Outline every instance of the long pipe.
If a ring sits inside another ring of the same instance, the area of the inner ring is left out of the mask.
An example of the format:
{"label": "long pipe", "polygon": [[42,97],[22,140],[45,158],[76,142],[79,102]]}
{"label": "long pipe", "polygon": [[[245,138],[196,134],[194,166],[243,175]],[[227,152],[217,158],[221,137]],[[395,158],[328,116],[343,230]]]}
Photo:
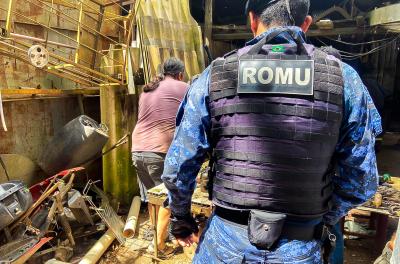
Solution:
{"label": "long pipe", "polygon": [[[120,81],[109,76],[100,72],[96,71],[82,65],[76,64],[75,62],[65,58],[61,56],[59,56],[51,52],[49,52],[49,55],[54,58],[60,60],[64,62],[64,63],[71,64],[81,69],[97,75],[98,76],[106,79],[114,83],[120,83],[122,86],[122,84]],[[2,44],[14,49],[17,49],[17,47],[12,45],[5,42],[0,41]],[[15,40],[15,42],[23,46],[28,47],[29,47],[29,45],[21,41]],[[22,49],[21,49],[24,53],[26,51]],[[88,82],[90,82],[89,79]],[[0,38],[1,40],[1,36]]]}
{"label": "long pipe", "polygon": [[6,125],[4,113],[3,108],[3,102],[1,94],[1,89],[0,91],[0,117],[3,128],[3,129],[6,133],[8,130]]}
{"label": "long pipe", "polygon": [[113,232],[109,229],[108,230],[95,244],[85,255],[78,264],[93,264],[97,263],[105,252],[115,239],[115,236]]}
{"label": "long pipe", "polygon": [[[59,35],[64,37],[76,43],[76,40],[71,37],[70,37],[67,35],[63,34],[60,32],[56,30],[29,17],[24,15],[21,13],[14,11],[12,11],[12,13],[29,21],[35,24],[43,27],[49,30],[54,32]],[[81,42],[81,46],[87,49],[97,53],[104,56],[109,57],[109,59],[117,62],[117,61],[113,59],[106,54],[103,54],[96,50],[82,43]],[[8,11],[4,8],[0,7],[0,10],[4,11]]]}
{"label": "long pipe", "polygon": [[[47,40],[39,38],[23,35],[14,33],[10,33],[10,35],[16,38],[24,39],[29,40],[35,41],[43,43],[47,42],[45,41]],[[73,49],[77,49],[77,47],[61,43],[51,41],[47,41],[48,44],[56,45],[62,47]]]}
{"label": "long pipe", "polygon": [[123,236],[126,238],[132,238],[135,234],[141,204],[141,200],[140,197],[136,196],[133,199],[129,212],[128,216],[123,232]]}

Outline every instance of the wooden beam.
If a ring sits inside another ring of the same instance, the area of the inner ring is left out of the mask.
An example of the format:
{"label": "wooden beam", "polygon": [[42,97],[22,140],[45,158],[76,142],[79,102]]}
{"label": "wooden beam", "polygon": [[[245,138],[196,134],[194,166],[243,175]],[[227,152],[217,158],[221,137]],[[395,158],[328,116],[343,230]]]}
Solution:
{"label": "wooden beam", "polygon": [[214,0],[205,0],[205,15],[204,34],[204,42],[203,40],[204,45],[207,45],[212,52],[213,50],[212,46],[213,36],[212,34],[213,30],[213,14]]}
{"label": "wooden beam", "polygon": [[391,23],[396,23],[400,22],[400,4],[392,4],[394,5],[390,5],[375,9],[368,14],[369,22],[371,26],[373,26]]}
{"label": "wooden beam", "polygon": [[71,90],[53,89],[32,89],[28,88],[16,89],[4,88],[0,88],[1,90],[2,95],[45,95],[50,96],[71,95],[99,95],[99,89],[75,89]]}
{"label": "wooden beam", "polygon": [[[384,34],[387,30],[380,28],[368,28],[366,29],[358,27],[345,27],[341,28],[335,28],[330,30],[314,29],[309,30],[306,35],[309,37],[327,36],[348,35],[353,35]],[[238,40],[249,40],[253,38],[253,34],[249,32],[236,32],[230,33],[219,33],[213,34],[213,40],[225,41]]]}

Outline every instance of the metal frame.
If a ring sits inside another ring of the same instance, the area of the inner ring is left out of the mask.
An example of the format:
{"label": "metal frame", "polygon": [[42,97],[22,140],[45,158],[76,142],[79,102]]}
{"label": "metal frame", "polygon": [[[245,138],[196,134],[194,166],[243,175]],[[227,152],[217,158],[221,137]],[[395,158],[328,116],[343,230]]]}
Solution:
{"label": "metal frame", "polygon": [[[36,42],[42,43],[46,47],[49,45],[61,55],[49,51],[49,66],[41,70],[46,71],[59,77],[68,79],[78,84],[82,85],[81,88],[87,88],[107,86],[126,86],[128,78],[126,78],[127,70],[127,61],[121,62],[116,60],[109,54],[105,51],[98,50],[98,45],[101,38],[112,44],[118,45],[129,52],[130,41],[135,23],[135,16],[132,12],[126,17],[111,13],[105,9],[116,5],[119,9],[127,10],[117,2],[111,1],[106,3],[95,0],[25,0],[49,13],[49,20],[43,23],[36,21],[30,17],[15,10],[14,7],[18,0],[9,0],[7,9],[0,7],[0,10],[7,12],[6,23],[4,34],[0,38],[0,53],[7,56],[30,64],[27,55],[27,50]],[[31,36],[27,36],[13,31],[14,17],[19,17],[19,24],[22,20],[28,23],[42,27],[45,31],[45,35],[44,39]],[[125,68],[121,77],[115,77],[101,71],[101,67],[96,67],[96,63],[101,56],[113,61],[116,66]],[[51,26],[51,16],[56,15],[69,22],[76,25],[76,38],[67,35],[59,29]],[[103,24],[107,22],[112,23],[124,32],[119,36],[126,36],[121,42],[100,32]],[[78,18],[73,17],[54,5],[60,5],[72,8],[78,11]],[[88,44],[82,43],[82,34],[89,34],[95,36],[94,43]],[[93,56],[90,62],[86,61],[82,58],[82,50],[87,50],[93,52]],[[93,20],[97,20],[94,28],[84,23],[85,16]],[[58,42],[53,41],[49,41],[49,31],[58,36]],[[73,59],[69,58],[70,53],[65,51],[65,49],[70,49],[74,51]],[[121,19],[127,21],[125,27],[120,24]],[[74,42],[74,45],[62,43],[63,38],[66,42]],[[93,4],[98,5],[98,11],[96,8]],[[97,13],[97,18],[92,16]],[[129,59],[127,55],[125,59]]]}

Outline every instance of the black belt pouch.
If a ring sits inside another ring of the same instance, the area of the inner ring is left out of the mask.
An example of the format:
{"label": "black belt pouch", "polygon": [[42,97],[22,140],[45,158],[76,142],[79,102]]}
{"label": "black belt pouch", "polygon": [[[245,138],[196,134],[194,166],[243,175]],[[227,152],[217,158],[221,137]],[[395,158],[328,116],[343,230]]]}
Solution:
{"label": "black belt pouch", "polygon": [[251,210],[249,216],[248,231],[248,235],[250,243],[259,249],[264,250],[268,250],[272,248],[278,240],[280,238],[286,217],[286,215],[282,214],[274,213],[263,211],[255,210]]}

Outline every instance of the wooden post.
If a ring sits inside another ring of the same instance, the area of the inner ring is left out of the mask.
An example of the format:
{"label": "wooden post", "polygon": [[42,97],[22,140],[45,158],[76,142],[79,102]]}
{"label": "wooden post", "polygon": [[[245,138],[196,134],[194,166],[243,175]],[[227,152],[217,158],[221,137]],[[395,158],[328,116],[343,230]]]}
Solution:
{"label": "wooden post", "polygon": [[[102,86],[100,90],[101,123],[107,125],[109,129],[109,140],[104,149],[107,150],[115,144],[125,135],[131,133],[137,118],[137,110],[135,105],[136,95],[126,95],[126,88],[122,86]],[[134,195],[139,193],[137,183],[137,176],[131,160],[131,144],[124,144],[103,156],[103,183],[104,191],[109,193],[124,205],[129,205]],[[111,45],[111,49],[116,51],[110,51],[113,58],[122,64],[124,58],[122,48],[116,48]],[[116,75],[122,73],[123,69],[120,67],[110,67],[111,74]],[[115,62],[111,61],[107,66],[111,66]]]}
{"label": "wooden post", "polygon": [[[205,14],[204,33],[204,45],[207,45],[212,53],[213,49],[212,31],[213,25],[213,14],[214,0],[205,0]],[[210,62],[210,60],[208,64],[212,63]]]}

